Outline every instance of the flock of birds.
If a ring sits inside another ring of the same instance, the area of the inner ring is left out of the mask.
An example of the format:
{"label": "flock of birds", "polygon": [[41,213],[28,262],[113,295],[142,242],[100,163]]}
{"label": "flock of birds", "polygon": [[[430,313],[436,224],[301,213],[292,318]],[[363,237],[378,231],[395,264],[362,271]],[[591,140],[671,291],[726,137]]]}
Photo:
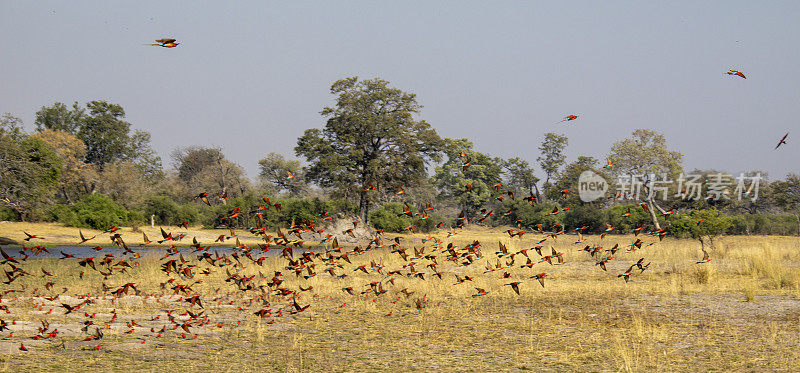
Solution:
{"label": "flock of birds", "polygon": [[[531,246],[514,251],[501,241],[494,252],[484,253],[484,247],[477,239],[463,246],[456,245],[454,236],[468,224],[463,210],[441,239],[430,234],[421,239],[421,246],[404,244],[411,237],[397,236],[391,237],[381,230],[370,231],[367,246],[341,247],[338,239],[353,238],[361,221],[352,221],[352,227],[337,233],[319,227],[335,219],[328,211],[318,214],[319,222],[306,220],[269,234],[263,224],[263,211],[273,208],[281,210],[281,204],[265,197],[252,218],[254,225],[246,230],[259,239],[256,247],[242,244],[235,230],[217,237],[213,244],[202,244],[194,237],[189,245],[181,244],[188,235],[160,229],[161,238],[157,243],[169,245],[159,259],[164,278],[157,291],[146,292],[131,272],[140,268],[141,250],[154,242],[143,232],[141,244],[130,245],[115,226],[97,235],[87,237],[79,230],[76,244],[91,245],[99,236],[107,234],[111,243],[121,248],[122,254],[115,255],[102,246],[93,247],[98,255],[81,257],[62,250],[60,260],[77,266],[78,280],[101,285],[102,295],[88,293],[68,295],[68,282],[76,279],[42,267],[40,271],[28,270],[29,259],[50,251],[44,246],[24,246],[15,257],[0,247],[1,263],[6,277],[4,290],[0,292],[0,310],[12,316],[16,302],[29,295],[35,309],[43,315],[58,314],[58,309],[82,322],[83,340],[92,344],[84,349],[98,350],[105,330],[116,328],[126,334],[136,335],[141,344],[171,332],[183,339],[198,339],[197,327],[222,327],[235,321],[218,319],[204,312],[209,303],[235,305],[239,316],[254,315],[272,324],[278,318],[303,312],[313,305],[305,299],[319,297],[308,280],[341,281],[341,291],[362,300],[384,300],[412,311],[424,309],[430,303],[422,290],[395,286],[397,277],[416,281],[454,281],[453,286],[465,286],[479,272],[489,278],[496,276],[518,296],[526,281],[534,280],[544,287],[548,272],[534,269],[539,266],[560,266],[566,264],[564,252],[556,249],[558,240],[570,240],[565,227],[560,224],[545,228],[542,224],[526,227],[519,221],[506,231],[510,240],[519,239],[517,246]],[[634,230],[635,242],[605,248],[587,244],[583,232],[589,227],[583,226],[570,230],[578,237],[574,243],[595,260],[595,266],[604,271],[620,250],[630,253],[659,242],[669,233],[663,229],[645,232],[639,224]],[[116,308],[110,312],[110,320],[99,320],[91,305],[108,301],[113,308],[117,299],[129,295],[155,299],[165,311],[143,320],[118,315]],[[218,272],[228,287],[206,292],[195,290],[204,279]],[[642,257],[617,276],[626,282],[651,267]],[[407,204],[400,215],[423,221],[434,208],[428,203],[414,210]],[[60,332],[43,319],[37,333],[28,338],[53,341]],[[383,259],[360,260],[360,256],[377,250],[399,257],[397,266],[385,265]],[[3,340],[12,340],[16,321],[0,320],[0,331],[10,330]],[[266,260],[275,260],[276,270],[269,275],[261,272]],[[502,190],[499,182],[495,189],[499,197],[515,198],[512,190]],[[46,240],[42,236],[25,232],[27,244]],[[240,206],[228,210],[227,219],[233,219],[243,214]],[[474,286],[476,298],[489,294],[485,288]],[[206,192],[196,195],[202,203],[212,205]],[[538,236],[530,245],[522,243],[525,234]],[[297,287],[289,286],[285,276],[294,274]],[[494,214],[491,210],[483,209],[479,222]],[[551,215],[569,213],[569,208],[552,210]],[[711,261],[706,250],[700,263]],[[601,240],[615,228],[608,225]],[[466,157],[463,161],[464,171],[471,166]],[[18,282],[22,278],[34,279],[25,285]],[[308,248],[308,238],[320,243]],[[642,241],[647,237],[658,238],[649,243]],[[19,350],[27,351],[27,347],[20,341]],[[220,200],[227,198],[226,193],[218,193]],[[183,222],[177,227],[188,228],[188,222]],[[353,272],[363,272],[363,277],[353,276]],[[241,325],[243,319],[237,319],[234,324]],[[146,252],[157,255],[151,247]],[[413,224],[405,230],[415,231]],[[534,205],[534,198],[525,199]],[[384,316],[393,316],[394,309]],[[621,216],[631,216],[629,210]],[[445,222],[436,225],[444,229]]]}
{"label": "flock of birds", "polygon": [[[0,296],[0,310],[13,318],[18,303],[26,294],[43,316],[62,313],[81,320],[82,340],[92,344],[84,349],[99,350],[106,330],[119,328],[144,343],[172,332],[187,340],[198,338],[197,328],[220,327],[232,323],[241,325],[242,319],[218,319],[204,312],[210,303],[234,305],[237,315],[253,315],[272,323],[278,318],[304,312],[313,305],[306,299],[320,296],[307,281],[313,278],[342,282],[341,291],[363,300],[387,299],[392,305],[405,300],[410,309],[421,310],[430,304],[424,294],[394,285],[399,277],[437,282],[454,279],[454,287],[474,281],[467,273],[496,276],[518,296],[526,281],[534,280],[544,287],[548,272],[533,269],[538,266],[560,266],[566,264],[564,252],[555,249],[558,238],[565,240],[566,228],[559,224],[546,228],[541,224],[525,228],[520,221],[515,222],[516,229],[508,229],[509,240],[517,238],[521,247],[524,234],[539,235],[530,247],[514,251],[501,241],[494,252],[484,253],[484,247],[477,239],[462,246],[447,240],[458,234],[457,230],[467,225],[466,215],[462,211],[443,239],[429,235],[421,239],[421,246],[410,248],[403,241],[413,239],[402,236],[389,237],[381,230],[372,231],[367,246],[341,247],[339,237],[355,238],[360,221],[352,221],[352,227],[340,232],[331,232],[319,227],[334,219],[329,212],[319,213],[319,221],[303,221],[271,235],[263,225],[263,212],[271,208],[281,210],[281,202],[272,203],[267,197],[252,218],[254,225],[247,230],[260,240],[255,248],[242,244],[235,230],[216,238],[214,244],[232,240],[229,253],[220,251],[193,238],[189,246],[180,246],[187,234],[168,232],[162,227],[160,244],[170,245],[159,259],[164,278],[157,291],[146,292],[130,273],[140,267],[140,250],[153,243],[144,232],[139,246],[129,245],[116,226],[104,231],[111,243],[122,248],[122,254],[115,255],[102,246],[95,246],[96,256],[80,257],[62,250],[60,260],[77,265],[78,280],[89,282],[99,279],[103,294],[82,293],[68,296],[68,275],[59,276],[43,267],[39,271],[29,270],[29,260],[50,250],[43,246],[23,247],[15,257],[0,247],[1,263],[6,278]],[[636,241],[607,248],[587,244],[583,232],[589,227],[583,226],[571,230],[578,238],[574,244],[596,261],[594,265],[604,272],[619,250],[629,253],[656,244],[669,233],[663,229],[644,233],[642,225],[633,229]],[[145,320],[119,317],[115,305],[118,298],[131,295],[154,299],[165,311]],[[224,272],[222,278],[229,288],[205,292],[195,290],[205,277]],[[651,267],[643,256],[616,276],[627,282]],[[385,265],[383,259],[359,262],[359,257],[374,250],[384,250],[400,259],[398,266]],[[56,340],[60,331],[43,318],[32,340]],[[400,215],[425,220],[434,208],[429,203],[416,210],[407,204]],[[92,307],[101,302],[109,302],[112,309],[108,320],[100,320]],[[0,320],[0,332],[9,331],[1,340],[13,340],[16,320]],[[175,38],[163,38],[150,45],[172,49],[180,45]],[[495,187],[497,200],[516,197],[513,190],[502,191],[499,182]],[[261,273],[267,259],[282,263],[270,274]],[[91,244],[99,235],[87,237],[79,230],[77,245]],[[234,207],[227,213],[227,220],[242,215],[241,207]],[[476,222],[482,222],[494,212],[483,208]],[[485,296],[491,292],[475,286],[472,297]],[[209,193],[203,192],[194,197],[210,206]],[[287,284],[286,276],[293,275],[299,280],[296,288]],[[471,166],[470,159],[462,153],[462,172]],[[46,238],[25,232],[27,243]],[[305,245],[309,237],[320,242],[314,249]],[[579,115],[570,114],[557,123],[575,121]],[[730,70],[726,74],[747,79],[741,71]],[[696,263],[708,263],[711,259],[703,248],[703,258]],[[568,213],[569,209],[556,209],[549,214]],[[640,236],[658,238],[646,244]],[[601,239],[615,229],[608,225]],[[786,144],[787,132],[776,147]],[[216,195],[223,201],[228,198],[225,192]],[[21,340],[19,350],[29,350]],[[366,185],[364,191],[375,190],[374,186]],[[363,272],[364,276],[356,278],[353,272]],[[413,223],[405,230],[415,232]],[[465,185],[465,192],[471,192],[471,185]],[[534,205],[533,196],[524,199]],[[34,279],[23,284],[22,278]],[[188,228],[188,221],[178,226]],[[286,179],[295,177],[290,171]]]}

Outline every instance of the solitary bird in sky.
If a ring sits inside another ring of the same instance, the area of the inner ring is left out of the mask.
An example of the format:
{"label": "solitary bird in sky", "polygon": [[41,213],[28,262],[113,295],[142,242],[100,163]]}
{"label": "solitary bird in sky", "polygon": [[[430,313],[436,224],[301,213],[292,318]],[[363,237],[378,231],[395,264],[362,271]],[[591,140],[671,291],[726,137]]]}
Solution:
{"label": "solitary bird in sky", "polygon": [[738,76],[744,79],[746,79],[745,75],[740,71],[731,69],[725,74]]}
{"label": "solitary bird in sky", "polygon": [[179,45],[181,43],[176,43],[176,39],[172,38],[161,38],[163,39],[154,40],[157,42],[149,45],[158,46],[159,46],[167,48],[173,48]]}
{"label": "solitary bird in sky", "polygon": [[775,148],[776,151],[782,144],[786,144],[786,141],[785,141],[788,136],[789,133],[787,132],[782,138],[779,142]]}
{"label": "solitary bird in sky", "polygon": [[572,114],[565,117],[560,121],[555,124],[558,124],[567,121],[571,121],[576,119],[579,117],[576,115]]}

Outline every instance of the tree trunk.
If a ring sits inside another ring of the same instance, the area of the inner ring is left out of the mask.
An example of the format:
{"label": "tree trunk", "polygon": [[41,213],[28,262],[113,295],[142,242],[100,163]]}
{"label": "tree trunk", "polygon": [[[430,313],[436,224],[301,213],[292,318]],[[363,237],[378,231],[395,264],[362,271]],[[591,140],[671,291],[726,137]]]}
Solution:
{"label": "tree trunk", "polygon": [[648,204],[648,210],[653,223],[656,230],[661,230],[661,228],[655,211],[657,207],[651,195],[647,200]]}
{"label": "tree trunk", "polygon": [[656,214],[656,210],[660,210],[658,211],[663,214],[666,212],[655,202],[655,194],[650,193],[651,190],[647,186],[648,183],[646,181],[642,187],[642,192],[646,193],[647,197],[646,201],[648,205],[648,210],[653,223],[656,230],[661,230],[657,215]]}
{"label": "tree trunk", "polygon": [[[222,162],[222,156],[217,157],[217,161],[220,171],[220,183],[222,187],[223,192],[221,193],[226,194],[227,192],[227,184],[225,179],[227,173],[224,168]],[[222,200],[223,201],[223,205],[227,205],[227,198]]]}
{"label": "tree trunk", "polygon": [[[549,189],[549,177],[548,177],[543,185],[543,193],[538,196],[539,198],[540,196],[541,200],[542,203],[547,202],[547,195],[546,195]],[[537,188],[537,193],[538,191],[538,186]]]}
{"label": "tree trunk", "polygon": [[542,196],[540,192],[537,184],[534,184],[535,192],[535,198],[537,203],[542,203]]}
{"label": "tree trunk", "polygon": [[798,230],[797,235],[800,236],[800,212],[799,212],[795,214],[796,220],[797,218],[798,226]]}
{"label": "tree trunk", "polygon": [[71,206],[75,204],[73,202],[72,200],[67,192],[65,187],[63,185],[61,188],[61,191],[68,204]]}
{"label": "tree trunk", "polygon": [[369,202],[368,198],[367,191],[363,190],[360,192],[359,213],[360,217],[364,226],[368,226],[369,212]]}

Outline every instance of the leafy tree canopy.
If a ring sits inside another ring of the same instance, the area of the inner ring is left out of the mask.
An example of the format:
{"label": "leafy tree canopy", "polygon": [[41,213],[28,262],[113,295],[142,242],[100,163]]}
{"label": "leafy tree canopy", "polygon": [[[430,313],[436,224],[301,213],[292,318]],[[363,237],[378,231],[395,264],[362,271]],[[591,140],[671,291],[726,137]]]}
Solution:
{"label": "leafy tree canopy", "polygon": [[550,188],[550,181],[555,178],[560,168],[564,165],[566,158],[564,152],[568,143],[568,139],[566,136],[550,132],[545,134],[545,138],[539,148],[540,155],[537,159],[546,176],[544,187],[546,195]]}
{"label": "leafy tree canopy", "polygon": [[35,208],[49,202],[53,195],[62,170],[62,162],[55,150],[39,139],[27,135],[21,129],[21,120],[6,114],[0,121],[0,204],[16,212],[24,221],[32,218]]}
{"label": "leafy tree canopy", "polygon": [[298,195],[308,189],[304,179],[304,174],[300,162],[296,160],[286,160],[282,154],[271,152],[266,157],[259,160],[259,176],[263,182],[267,183],[269,187],[277,192],[286,192],[292,195]]}
{"label": "leafy tree canopy", "polygon": [[681,163],[683,154],[677,151],[673,151],[668,149],[664,135],[649,129],[635,129],[631,137],[614,143],[611,148],[609,158],[614,164],[612,171],[615,175],[626,174],[666,174],[673,179],[684,170]]}
{"label": "leafy tree canopy", "polygon": [[[432,179],[434,184],[440,192],[440,199],[453,200],[458,207],[471,215],[485,204],[491,201],[499,193],[494,187],[497,183],[502,182],[503,171],[502,167],[504,163],[502,159],[493,157],[474,150],[472,142],[466,139],[446,139],[444,149],[448,159],[443,165],[436,168],[435,173]],[[467,159],[472,164],[467,167],[462,167]],[[499,192],[505,192],[505,186]],[[471,186],[468,190],[467,185]]]}
{"label": "leafy tree canopy", "polygon": [[648,175],[655,175],[655,179],[665,174],[669,180],[675,180],[683,170],[681,162],[683,156],[680,152],[668,150],[665,137],[661,134],[649,129],[637,129],[632,132],[632,137],[614,143],[611,148],[611,152],[608,158],[614,165],[611,171],[615,176],[625,175],[646,177],[641,183],[645,186],[636,198],[646,200],[651,208],[649,210],[656,230],[661,228],[655,211],[665,212],[655,199],[655,190],[652,194],[647,186],[652,181]]}
{"label": "leafy tree canopy", "polygon": [[[299,138],[295,151],[298,156],[303,156],[311,164],[305,169],[307,179],[333,191],[337,195],[359,200],[359,214],[365,223],[369,217],[370,202],[378,199],[377,195],[420,183],[426,176],[426,162],[439,161],[442,139],[426,121],[414,119],[414,115],[419,113],[421,106],[414,95],[389,86],[389,82],[379,79],[359,80],[356,76],[336,81],[329,91],[337,96],[335,106],[325,108],[320,112],[327,120],[324,129],[309,129]],[[371,183],[374,189],[368,188]]]}
{"label": "leafy tree canopy", "polygon": [[161,177],[161,160],[150,147],[150,134],[144,131],[136,130],[132,132],[130,128],[131,124],[123,120],[126,111],[119,105],[102,100],[87,102],[86,108],[82,108],[75,102],[70,110],[64,104],[57,102],[49,107],[42,107],[36,114],[35,124],[38,131],[51,130],[62,131],[73,134],[85,143],[86,147],[85,162],[96,165],[100,171],[109,163],[117,161],[131,161],[141,168],[145,177]]}
{"label": "leafy tree canopy", "polygon": [[520,191],[527,191],[531,195],[536,195],[537,183],[539,182],[539,178],[535,176],[533,169],[527,160],[517,157],[506,160],[503,164],[506,184],[509,188]]}

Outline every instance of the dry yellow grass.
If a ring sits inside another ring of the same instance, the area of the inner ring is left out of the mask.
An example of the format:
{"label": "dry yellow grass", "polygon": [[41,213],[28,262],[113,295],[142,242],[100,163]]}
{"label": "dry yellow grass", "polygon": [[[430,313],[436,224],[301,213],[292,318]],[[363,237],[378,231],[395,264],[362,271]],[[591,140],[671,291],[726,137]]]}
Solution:
{"label": "dry yellow grass", "polygon": [[[311,306],[304,312],[262,319],[252,314],[262,308],[280,309],[292,303],[270,291],[261,298],[261,291],[242,292],[226,280],[225,269],[199,263],[184,249],[184,257],[198,266],[194,273],[210,266],[212,275],[195,275],[202,282],[191,287],[202,297],[211,325],[192,328],[200,336],[195,340],[182,340],[179,328],[156,339],[148,328],[164,326],[165,310],[201,312],[159,285],[168,278],[160,269],[160,255],[143,255],[134,269],[104,279],[99,273],[77,266],[75,259],[30,259],[23,266],[32,274],[0,289],[25,287],[25,293],[3,295],[3,303],[13,312],[1,318],[18,321],[11,341],[0,341],[0,368],[7,370],[195,370],[216,369],[250,371],[354,371],[377,370],[454,371],[542,370],[617,371],[800,370],[800,241],[794,237],[725,237],[711,254],[711,263],[694,264],[702,256],[697,241],[644,238],[656,244],[626,254],[624,246],[636,239],[632,236],[588,237],[587,243],[575,244],[577,236],[569,235],[545,242],[546,255],[551,244],[565,255],[566,265],[535,264],[532,269],[519,267],[526,259],[519,254],[513,267],[484,274],[486,261],[495,264],[498,241],[504,242],[512,253],[531,246],[544,235],[531,234],[511,239],[500,229],[472,229],[450,238],[436,234],[445,244],[451,241],[460,247],[479,239],[485,258],[471,266],[459,267],[421,241],[426,235],[404,235],[403,245],[412,254],[415,246],[437,256],[443,280],[433,276],[426,259],[416,259],[416,270],[427,272],[424,280],[406,275],[405,261],[385,248],[355,256],[335,273],[349,275],[339,280],[323,272],[325,265],[316,259],[318,276],[305,279],[286,269],[285,259],[270,256],[261,267],[244,258],[241,276],[256,275],[255,285],[267,285],[274,271],[282,271],[285,289],[313,286],[313,290],[300,293],[299,304]],[[68,286],[68,294],[103,294],[102,282],[114,289],[131,281],[147,296],[102,297],[84,309],[106,322],[115,308],[120,318],[106,332],[99,351],[82,351],[98,342],[82,342],[81,322],[87,320],[80,311],[66,316],[58,301],[51,302],[33,294],[51,295]],[[603,272],[588,254],[578,250],[588,244],[610,248],[615,242],[624,247]],[[32,341],[36,325],[45,318],[62,331],[55,340]],[[392,286],[382,274],[354,270],[373,261],[384,264],[384,271],[400,270]],[[628,283],[616,276],[642,257],[653,264],[643,274],[636,270]],[[350,286],[359,294],[371,281],[384,281],[387,294],[349,295],[341,289]],[[145,326],[128,335],[124,323],[133,319]],[[474,281],[455,285],[455,274],[472,276]],[[544,289],[531,275],[547,272]],[[522,281],[518,296],[505,283]],[[488,290],[487,296],[473,297],[476,286]],[[55,278],[42,278],[40,267],[56,274]],[[42,288],[47,280],[57,282],[51,292]],[[26,353],[18,350],[20,341],[30,348]],[[417,299],[425,301],[421,311],[414,306]],[[400,293],[401,288],[414,292],[409,298]],[[177,283],[193,282],[173,275]],[[528,253],[535,262],[539,257],[532,251]],[[83,280],[78,278],[79,270],[86,272]],[[511,279],[499,278],[507,270]],[[149,320],[159,314],[162,320]]]}
{"label": "dry yellow grass", "polygon": [[[82,244],[82,246],[109,245],[110,241],[98,230],[69,227],[57,223],[0,222],[0,237],[7,237],[21,244],[26,237],[25,232],[46,238],[46,240],[33,240],[31,244],[50,246],[81,246],[78,231],[82,231],[85,237],[99,235],[98,239]],[[157,243],[162,237],[160,232],[161,226],[139,226],[136,231],[130,227],[120,227],[119,233],[123,235],[133,246],[142,243],[143,238],[142,233],[146,234],[152,243],[147,246],[169,246],[177,243],[173,242]],[[182,233],[187,235],[188,239],[177,244],[191,244],[191,237],[196,237],[200,242],[211,243],[220,235],[230,235],[230,229],[204,229],[199,226],[192,226],[188,229],[172,226],[163,226],[165,231],[177,234]],[[258,242],[264,242],[260,238],[244,232],[239,238],[244,245],[254,245]]]}

